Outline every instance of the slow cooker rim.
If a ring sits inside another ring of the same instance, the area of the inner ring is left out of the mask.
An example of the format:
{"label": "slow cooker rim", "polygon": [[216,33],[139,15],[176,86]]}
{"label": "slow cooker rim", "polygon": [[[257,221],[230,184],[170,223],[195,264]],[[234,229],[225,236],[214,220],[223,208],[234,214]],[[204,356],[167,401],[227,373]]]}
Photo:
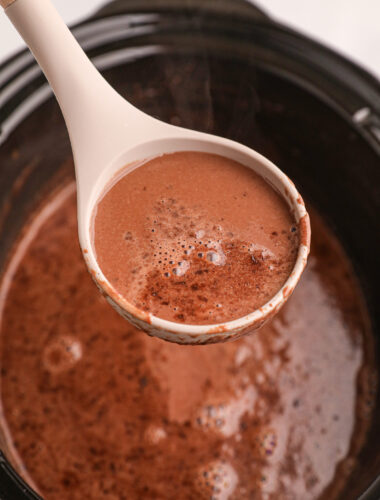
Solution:
{"label": "slow cooker rim", "polygon": [[[255,26],[255,32],[268,41],[278,50],[287,51],[287,55],[308,71],[313,71],[313,75],[320,75],[325,79],[313,87],[320,93],[331,98],[331,103],[336,103],[336,110],[340,109],[351,120],[352,124],[357,130],[380,154],[380,81],[368,71],[352,61],[322,44],[262,15],[248,20],[234,17],[232,22],[240,24],[237,28],[239,35],[243,29],[247,36],[253,36],[252,22]],[[46,82],[28,49],[25,49],[11,56],[0,65],[0,100],[2,111],[0,118],[0,143],[5,139],[1,137],[2,127],[12,113],[17,109],[19,94],[12,92],[10,100],[6,97],[13,85],[28,72],[35,71],[39,74],[34,77]],[[97,23],[112,19],[120,19],[120,14],[107,13],[107,6],[90,18],[75,25],[72,30],[85,48],[92,36],[82,35],[89,26],[102,27]],[[177,9],[173,16],[188,16],[191,11],[195,17],[198,10]],[[152,11],[159,16],[167,16],[171,13],[166,9],[159,10],[155,7]],[[213,15],[212,24],[225,20],[225,15]],[[125,18],[138,15],[137,9],[125,13]],[[138,24],[144,21],[145,12],[143,17],[139,16]],[[26,83],[31,83],[25,81],[20,90],[24,88]],[[21,96],[21,101],[25,100],[25,96]],[[108,6],[113,7],[115,1]],[[7,78],[1,76],[5,74]]]}

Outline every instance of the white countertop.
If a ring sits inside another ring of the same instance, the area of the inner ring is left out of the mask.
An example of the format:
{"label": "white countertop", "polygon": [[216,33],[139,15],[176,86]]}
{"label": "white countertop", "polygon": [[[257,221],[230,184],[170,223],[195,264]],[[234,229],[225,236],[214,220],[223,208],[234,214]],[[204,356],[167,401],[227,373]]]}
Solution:
{"label": "white countertop", "polygon": [[[380,79],[380,0],[256,0],[256,4],[264,9],[275,18],[322,42],[360,64]],[[87,16],[105,2],[104,0],[52,0],[63,17],[68,24],[77,22]],[[0,14],[0,62],[23,46],[23,42],[2,10]]]}

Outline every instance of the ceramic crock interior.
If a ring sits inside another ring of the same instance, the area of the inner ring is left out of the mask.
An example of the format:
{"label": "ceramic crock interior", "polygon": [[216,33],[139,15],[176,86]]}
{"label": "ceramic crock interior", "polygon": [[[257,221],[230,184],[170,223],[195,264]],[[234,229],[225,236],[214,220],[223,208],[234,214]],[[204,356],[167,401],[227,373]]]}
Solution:
{"label": "ceramic crock interior", "polygon": [[[269,158],[293,179],[306,200],[322,214],[341,240],[353,264],[362,287],[375,335],[380,335],[376,306],[379,302],[378,284],[380,278],[374,249],[379,247],[379,175],[380,145],[368,120],[358,120],[356,112],[367,108],[373,119],[380,96],[379,86],[367,75],[325,49],[265,19],[239,15],[239,7],[231,16],[215,10],[209,15],[198,5],[195,11],[183,10],[179,1],[166,3],[142,2],[143,9],[133,2],[125,2],[130,13],[108,17],[106,25],[100,17],[77,28],[76,33],[112,85],[140,109],[165,121],[234,139],[255,149]],[[14,133],[9,125],[16,112],[46,83],[39,73],[26,76],[34,64],[26,57],[27,64],[12,79],[24,74],[25,84],[12,94],[3,109],[3,133],[0,153],[0,270],[4,268],[10,252],[25,223],[41,198],[73,177],[72,167],[64,162],[70,155],[70,147],[63,120],[55,100],[50,97],[30,113],[26,111]],[[375,437],[379,435],[380,405],[378,401],[367,442],[360,455],[358,463],[342,496],[346,500],[357,498],[375,478],[380,469],[380,456]]]}

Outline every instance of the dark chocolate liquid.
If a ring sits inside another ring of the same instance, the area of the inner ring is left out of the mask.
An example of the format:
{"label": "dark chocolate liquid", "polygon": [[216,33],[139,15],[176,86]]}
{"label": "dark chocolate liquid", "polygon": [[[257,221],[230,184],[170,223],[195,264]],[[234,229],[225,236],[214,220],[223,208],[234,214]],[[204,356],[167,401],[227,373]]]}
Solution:
{"label": "dark chocolate liquid", "polygon": [[150,338],[127,323],[103,299],[89,277],[78,247],[74,189],[70,186],[36,216],[15,252],[1,283],[1,404],[11,450],[22,474],[33,483],[47,500],[188,499],[335,499],[353,467],[367,429],[366,328],[360,296],[347,259],[335,238],[316,215],[312,216],[313,238],[310,262],[293,296],[275,319],[253,335],[231,343],[206,346],[180,346]]}

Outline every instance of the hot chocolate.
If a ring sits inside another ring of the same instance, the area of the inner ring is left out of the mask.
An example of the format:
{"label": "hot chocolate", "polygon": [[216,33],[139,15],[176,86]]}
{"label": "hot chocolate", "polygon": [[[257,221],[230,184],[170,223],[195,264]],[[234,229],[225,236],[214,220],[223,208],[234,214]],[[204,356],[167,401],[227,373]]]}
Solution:
{"label": "hot chocolate", "polygon": [[78,246],[74,185],[59,195],[36,216],[15,251],[0,286],[1,381],[2,425],[6,426],[11,453],[21,472],[41,493],[46,500],[228,499],[232,500],[292,498],[298,500],[335,499],[355,465],[370,420],[371,388],[370,339],[358,289],[346,257],[336,240],[316,215],[312,216],[314,233],[310,263],[291,299],[272,321],[255,334],[232,343],[203,346],[181,346],[150,338],[127,323],[107,303],[90,280]]}
{"label": "hot chocolate", "polygon": [[290,275],[296,261],[299,240],[298,227],[285,201],[266,181],[250,169],[232,160],[216,155],[197,152],[179,152],[154,158],[139,166],[130,166],[117,178],[99,201],[94,218],[94,242],[98,264],[106,277],[116,290],[135,306],[163,319],[194,324],[211,324],[237,319],[261,307],[277,293]]}

